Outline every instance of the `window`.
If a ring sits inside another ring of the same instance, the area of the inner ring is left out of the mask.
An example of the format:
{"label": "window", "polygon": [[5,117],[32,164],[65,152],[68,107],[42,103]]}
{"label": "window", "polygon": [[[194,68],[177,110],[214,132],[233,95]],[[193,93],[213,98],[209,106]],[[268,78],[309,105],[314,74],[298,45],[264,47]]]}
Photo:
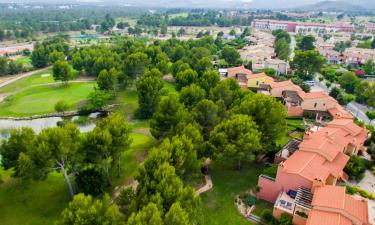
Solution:
{"label": "window", "polygon": [[314,106],[315,109],[317,107],[317,103],[315,103]]}
{"label": "window", "polygon": [[259,81],[256,81],[256,85],[258,86],[259,85]]}

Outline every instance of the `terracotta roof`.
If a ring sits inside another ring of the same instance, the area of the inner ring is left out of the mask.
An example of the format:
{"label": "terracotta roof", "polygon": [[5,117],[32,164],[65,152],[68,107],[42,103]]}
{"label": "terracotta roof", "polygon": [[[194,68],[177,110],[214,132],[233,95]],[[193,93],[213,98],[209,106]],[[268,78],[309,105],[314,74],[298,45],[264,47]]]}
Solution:
{"label": "terracotta roof", "polygon": [[229,77],[233,77],[237,74],[241,73],[242,74],[251,75],[253,74],[251,70],[246,69],[243,65],[238,67],[227,68],[228,75]]}
{"label": "terracotta roof", "polygon": [[257,74],[251,74],[246,77],[249,79],[259,78],[263,78],[273,81],[275,80],[271,77],[270,77],[264,73],[261,73]]}
{"label": "terracotta roof", "polygon": [[302,99],[313,99],[324,98],[328,98],[328,94],[324,93],[326,92],[320,91],[318,92],[308,92],[310,93],[300,92],[299,94]]}
{"label": "terracotta roof", "polygon": [[335,186],[325,185],[327,186],[317,188],[315,189],[312,204],[314,210],[316,209],[320,211],[330,212],[334,214],[338,214],[350,220],[354,218],[362,223],[360,224],[368,224],[369,219],[368,214],[368,206],[367,201],[355,199],[351,196],[345,193],[345,187]]}
{"label": "terracotta roof", "polygon": [[318,210],[311,209],[309,213],[307,223],[306,221],[306,225],[352,225],[352,222],[348,219],[340,214],[336,213],[327,212]]}
{"label": "terracotta roof", "polygon": [[332,162],[328,161],[322,156],[316,153],[298,150],[289,158],[284,162],[283,167],[283,171],[287,173],[297,174],[311,181],[317,178],[321,178],[324,182],[330,174],[338,178],[342,176],[342,171],[346,164],[349,159],[349,157],[342,153],[339,153],[335,159]]}
{"label": "terracotta roof", "polygon": [[332,116],[333,117],[336,119],[345,118],[349,119],[353,119],[353,118],[352,114],[345,110],[342,106],[337,103],[333,108],[328,109],[328,111]]}

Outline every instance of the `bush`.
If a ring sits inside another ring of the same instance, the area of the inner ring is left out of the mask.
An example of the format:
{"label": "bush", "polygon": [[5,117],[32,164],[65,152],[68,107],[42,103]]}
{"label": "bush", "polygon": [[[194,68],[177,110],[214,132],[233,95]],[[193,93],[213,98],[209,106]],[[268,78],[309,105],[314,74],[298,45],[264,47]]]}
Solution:
{"label": "bush", "polygon": [[348,186],[347,184],[346,189],[346,193],[351,195],[358,194],[363,197],[371,200],[375,200],[375,195],[373,195],[373,194],[366,191],[358,187]]}
{"label": "bush", "polygon": [[279,219],[279,225],[292,225],[292,216],[286,213],[282,213]]}
{"label": "bush", "polygon": [[360,158],[356,156],[351,156],[347,164],[344,169],[344,171],[348,174],[351,179],[354,179],[358,181],[362,179],[364,175],[364,173],[366,169],[366,165],[364,161]]}
{"label": "bush", "polygon": [[59,100],[55,105],[54,107],[57,112],[63,112],[63,113],[69,109],[69,105],[68,104],[65,100]]}
{"label": "bush", "polygon": [[101,169],[93,165],[89,165],[82,169],[78,174],[76,180],[79,191],[88,194],[95,196],[99,195],[99,194],[103,193],[105,184],[105,177]]}
{"label": "bush", "polygon": [[269,223],[273,222],[274,220],[272,212],[270,209],[264,209],[261,213],[261,217],[264,222]]}
{"label": "bush", "polygon": [[264,169],[263,168],[262,174],[266,175],[273,178],[277,178],[276,177],[278,166],[275,164],[271,165],[271,166]]}

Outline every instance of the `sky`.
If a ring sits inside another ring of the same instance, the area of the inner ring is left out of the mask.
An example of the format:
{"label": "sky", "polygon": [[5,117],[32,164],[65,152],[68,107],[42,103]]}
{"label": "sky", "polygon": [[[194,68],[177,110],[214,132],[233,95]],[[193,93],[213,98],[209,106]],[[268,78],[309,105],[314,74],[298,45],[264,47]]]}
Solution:
{"label": "sky", "polygon": [[[110,4],[116,2],[124,5],[141,6],[164,7],[168,7],[172,8],[177,7],[197,8],[201,7],[210,8],[231,8],[235,7],[242,8],[257,8],[270,9],[293,8],[314,4],[326,0],[0,0],[0,2],[22,2],[26,3],[31,2],[45,2],[49,3],[54,2],[65,4],[64,3],[80,2],[85,3],[90,2],[97,3]],[[329,0],[332,1],[338,1],[336,2],[344,1],[353,4],[364,6],[375,6],[375,0]]]}

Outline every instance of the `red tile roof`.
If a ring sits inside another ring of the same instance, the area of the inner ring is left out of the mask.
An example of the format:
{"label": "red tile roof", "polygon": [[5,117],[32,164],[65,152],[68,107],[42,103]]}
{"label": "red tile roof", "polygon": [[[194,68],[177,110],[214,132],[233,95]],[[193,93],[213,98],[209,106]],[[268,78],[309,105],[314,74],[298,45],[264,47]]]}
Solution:
{"label": "red tile roof", "polygon": [[252,71],[251,71],[247,69],[242,65],[243,66],[228,68],[227,67],[228,77],[233,77],[237,74],[242,74],[251,75],[253,74]]}
{"label": "red tile roof", "polygon": [[312,209],[309,213],[308,218],[306,225],[352,225],[352,222],[348,219],[340,214],[327,212]]}
{"label": "red tile roof", "polygon": [[337,178],[341,177],[343,173],[343,169],[350,158],[346,155],[340,152],[337,156],[332,162],[328,161],[322,156],[316,153],[298,150],[289,158],[284,162],[283,167],[283,171],[287,173],[296,174],[301,176],[311,181],[317,178],[322,179],[324,182],[331,174]]}
{"label": "red tile roof", "polygon": [[[321,222],[319,215],[324,216],[328,215],[325,213],[335,214],[337,215],[330,215],[330,217],[338,217],[339,214],[342,217],[349,220],[353,223],[356,221],[360,221],[361,224],[368,224],[369,219],[368,212],[368,206],[367,201],[355,199],[351,196],[345,193],[345,187],[335,186],[325,185],[327,186],[317,188],[315,189],[313,198],[312,203],[313,208],[312,212],[315,214],[313,218],[309,218],[308,220],[312,220],[319,219]],[[329,225],[338,224],[339,220],[333,220],[326,224]],[[318,224],[314,221],[306,224],[312,225],[313,224]]]}

